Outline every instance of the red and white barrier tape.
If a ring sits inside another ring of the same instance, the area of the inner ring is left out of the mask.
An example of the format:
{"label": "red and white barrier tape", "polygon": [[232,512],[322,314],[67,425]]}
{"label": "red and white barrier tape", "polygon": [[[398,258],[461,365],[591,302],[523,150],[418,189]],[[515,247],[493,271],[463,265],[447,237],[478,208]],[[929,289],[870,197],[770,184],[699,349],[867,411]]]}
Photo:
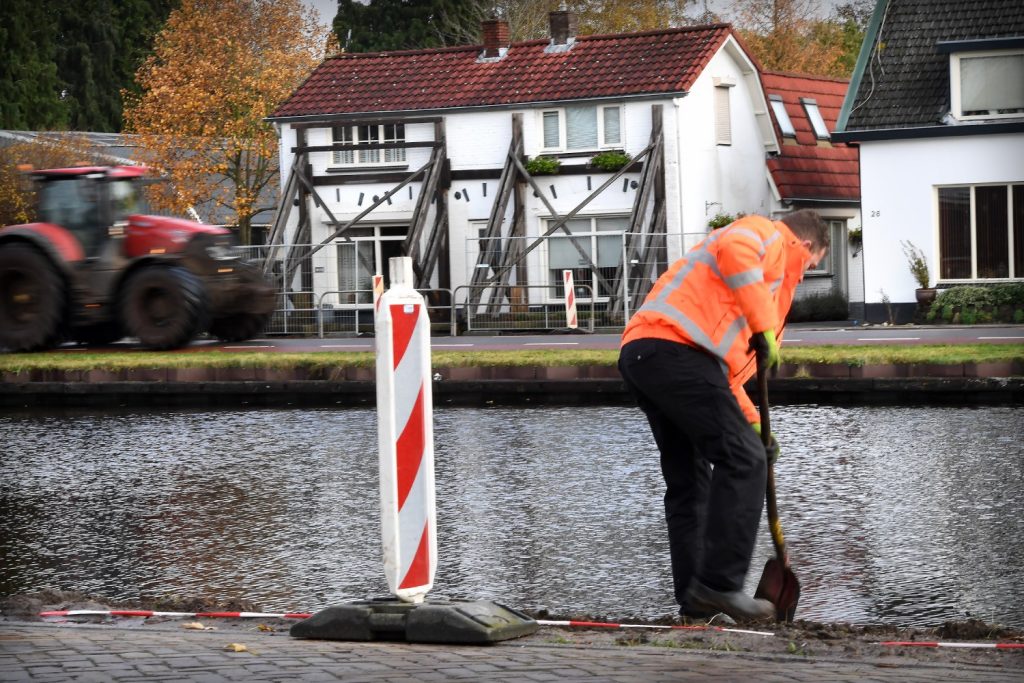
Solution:
{"label": "red and white barrier tape", "polygon": [[959,648],[981,648],[1004,649],[1024,649],[1024,643],[981,643],[959,642],[938,642],[916,641],[885,641],[878,644],[884,646],[905,647],[929,647],[936,648],[940,647]]}
{"label": "red and white barrier tape", "polygon": [[775,636],[773,632],[758,631],[706,625],[661,625],[639,624],[628,624],[604,622],[579,621],[573,620],[566,621],[536,620],[537,623],[543,626],[554,626],[588,628],[644,629],[685,630],[730,632],[766,636]]}
{"label": "red and white barrier tape", "polygon": [[251,612],[175,612],[140,610],[59,610],[39,612],[39,617],[95,616],[144,617],[193,618],[272,618],[295,619],[308,619],[312,613],[273,613]]}
{"label": "red and white barrier tape", "polygon": [[[39,612],[38,617],[98,616],[127,617],[202,618],[275,618],[300,620],[310,618],[312,613],[221,612],[180,612],[137,610],[58,610]],[[559,627],[626,629],[652,629],[729,632],[765,636],[775,636],[773,632],[751,630],[705,625],[671,625],[631,624],[569,620],[535,620],[539,625]],[[891,647],[970,648],[1001,649],[1024,649],[1024,643],[997,642],[993,643],[916,641],[882,641],[878,645]]]}

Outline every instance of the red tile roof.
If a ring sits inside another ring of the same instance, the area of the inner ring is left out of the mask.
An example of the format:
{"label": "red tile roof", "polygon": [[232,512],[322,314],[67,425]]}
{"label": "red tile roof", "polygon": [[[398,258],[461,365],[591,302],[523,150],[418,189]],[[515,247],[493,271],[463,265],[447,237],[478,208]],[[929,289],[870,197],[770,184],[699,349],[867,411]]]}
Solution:
{"label": "red tile roof", "polygon": [[483,46],[395,52],[342,54],[325,60],[273,114],[272,118],[353,113],[387,112],[532,103],[590,98],[686,92],[731,32],[729,25],[719,24],[630,34],[577,37],[572,49],[545,54],[546,39],[512,44],[505,57],[495,61],[478,61]]}
{"label": "red tile roof", "polygon": [[796,133],[796,144],[786,144],[773,111],[772,117],[779,139],[784,141],[777,156],[768,158],[768,167],[783,200],[845,200],[856,201],[860,199],[859,153],[857,148],[834,142],[820,147],[800,98],[814,99],[829,131],[833,131],[849,84],[847,80],[774,72],[762,72],[761,79],[766,95],[780,95]]}

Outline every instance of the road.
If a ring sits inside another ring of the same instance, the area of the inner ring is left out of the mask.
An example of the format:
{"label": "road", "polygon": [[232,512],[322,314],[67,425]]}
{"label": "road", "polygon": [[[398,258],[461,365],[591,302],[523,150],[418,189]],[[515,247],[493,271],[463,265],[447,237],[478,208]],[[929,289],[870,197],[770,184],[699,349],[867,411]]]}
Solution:
{"label": "road", "polygon": [[[809,324],[798,324],[789,326],[784,341],[785,346],[899,344],[955,344],[988,343],[997,344],[1024,343],[1024,326],[906,327],[828,327]],[[538,334],[534,335],[502,335],[488,336],[466,335],[457,337],[441,336],[430,339],[434,351],[494,351],[562,348],[584,350],[617,349],[620,336],[616,334]],[[233,352],[256,351],[274,352],[373,351],[373,337],[323,338],[286,338],[270,337],[235,343],[223,343],[205,340],[194,342],[184,352]],[[129,339],[106,348],[111,351],[137,347]],[[59,349],[68,352],[85,351],[88,347],[68,345]]]}

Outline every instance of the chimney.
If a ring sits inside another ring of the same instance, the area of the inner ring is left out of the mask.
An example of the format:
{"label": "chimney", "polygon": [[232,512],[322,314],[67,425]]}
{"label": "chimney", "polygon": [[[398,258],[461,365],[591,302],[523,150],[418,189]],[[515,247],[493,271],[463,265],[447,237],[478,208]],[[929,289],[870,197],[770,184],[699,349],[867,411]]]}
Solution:
{"label": "chimney", "polygon": [[574,13],[564,10],[554,11],[549,13],[549,24],[550,28],[551,44],[557,46],[570,44],[575,40],[577,29],[578,19]]}
{"label": "chimney", "polygon": [[490,19],[482,22],[484,50],[483,58],[492,58],[501,57],[501,49],[507,49],[509,45],[509,29],[507,21],[496,19]]}

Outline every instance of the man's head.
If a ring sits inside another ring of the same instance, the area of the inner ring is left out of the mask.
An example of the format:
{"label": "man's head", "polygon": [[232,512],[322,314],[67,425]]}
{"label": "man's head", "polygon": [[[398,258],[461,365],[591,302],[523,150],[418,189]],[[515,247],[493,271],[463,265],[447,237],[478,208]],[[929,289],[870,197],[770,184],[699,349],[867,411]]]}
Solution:
{"label": "man's head", "polygon": [[780,220],[787,225],[797,237],[811,253],[811,258],[805,265],[805,269],[816,266],[824,257],[829,247],[830,241],[830,229],[817,211],[804,209],[783,216]]}

